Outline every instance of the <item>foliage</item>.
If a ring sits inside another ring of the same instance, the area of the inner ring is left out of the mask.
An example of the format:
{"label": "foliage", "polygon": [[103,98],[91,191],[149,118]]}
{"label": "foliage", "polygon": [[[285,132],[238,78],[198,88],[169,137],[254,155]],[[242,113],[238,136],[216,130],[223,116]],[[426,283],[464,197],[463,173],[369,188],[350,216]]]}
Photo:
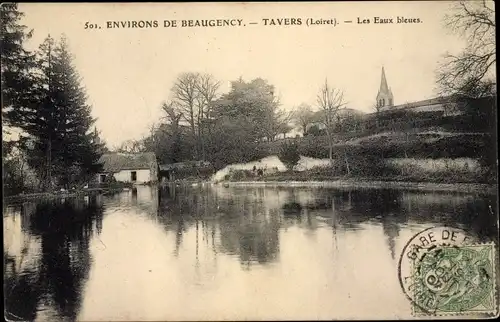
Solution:
{"label": "foliage", "polygon": [[288,143],[285,141],[282,145],[280,150],[278,156],[281,162],[283,162],[289,171],[292,171],[294,168],[298,163],[300,159],[300,155],[298,145],[295,141]]}
{"label": "foliage", "polygon": [[27,27],[19,23],[24,14],[18,11],[18,4],[10,3],[5,3],[0,7],[1,21],[0,43],[1,55],[1,76],[2,98],[2,149],[4,193],[8,195],[21,192],[24,188],[23,173],[22,169],[25,161],[21,162],[20,150],[25,142],[25,138],[22,137],[17,141],[8,138],[11,133],[10,129],[16,125],[15,121],[18,115],[18,111],[30,104],[30,98],[33,93],[35,83],[31,72],[34,67],[34,58],[33,54],[24,49],[24,42],[32,37],[32,31],[27,31]]}
{"label": "foliage", "polygon": [[333,149],[333,142],[336,124],[337,124],[337,115],[341,107],[345,105],[342,91],[336,88],[332,87],[328,84],[328,80],[326,79],[324,84],[321,88],[319,93],[317,96],[317,102],[320,108],[323,112],[324,117],[323,122],[325,125],[326,133],[328,137],[329,147],[329,158],[332,159]]}
{"label": "foliage", "polygon": [[303,103],[296,107],[293,113],[293,119],[295,123],[295,125],[300,126],[304,136],[307,134],[307,126],[314,121],[314,113],[310,105]]}
{"label": "foliage", "polygon": [[24,189],[24,181],[21,173],[18,169],[18,163],[14,160],[5,160],[3,163],[3,182],[4,196],[8,196],[21,193]]}
{"label": "foliage", "polygon": [[26,31],[27,27],[19,23],[24,14],[18,11],[17,4],[11,3],[5,3],[0,7],[1,19],[1,30],[0,34],[1,40],[0,46],[1,50],[1,74],[2,96],[2,117],[4,124],[11,125],[11,120],[16,118],[18,110],[25,107],[31,103],[29,99],[34,87],[34,79],[31,72],[35,66],[34,54],[24,49],[24,42],[32,37],[32,31]]}
{"label": "foliage", "polygon": [[[91,127],[95,121],[91,116],[90,106],[86,103],[86,96],[83,88],[80,84],[79,76],[72,64],[72,57],[69,51],[67,41],[63,36],[58,44],[49,36],[40,48],[39,62],[43,69],[41,75],[42,87],[40,91],[40,96],[42,100],[41,108],[33,110],[42,119],[24,128],[36,138],[35,145],[38,151],[45,151],[49,154],[46,166],[58,177],[63,185],[68,185],[72,178],[80,178],[99,171],[100,167],[98,161],[100,156],[98,143],[93,141],[93,133],[91,133]],[[31,161],[37,163],[47,155],[36,155]],[[68,170],[73,168],[73,173]]]}
{"label": "foliage", "polygon": [[314,124],[310,126],[306,133],[307,135],[316,136],[321,136],[326,135],[326,131],[324,129],[320,129],[319,125],[315,124]]}
{"label": "foliage", "polygon": [[231,170],[226,176],[224,179],[227,181],[241,181],[255,178],[256,174],[249,170]]}
{"label": "foliage", "polygon": [[493,2],[487,1],[462,1],[454,3],[454,8],[452,12],[445,17],[445,24],[448,29],[462,37],[467,41],[466,47],[462,52],[457,55],[447,54],[438,71],[438,82],[441,88],[443,95],[455,94],[464,95],[467,97],[481,97],[491,95],[495,85],[496,47],[495,26],[496,28],[495,15],[495,11],[493,7]]}
{"label": "foliage", "polygon": [[288,123],[292,114],[278,110],[279,102],[274,93],[274,87],[264,80],[258,78],[247,83],[241,79],[233,82],[229,92],[219,97],[216,96],[219,83],[209,75],[204,75],[197,73],[186,73],[179,76],[172,90],[172,101],[163,103],[161,107],[165,113],[162,122],[152,127],[149,135],[141,141],[144,150],[155,152],[160,163],[172,163],[200,159],[209,161],[218,169],[223,168],[226,164],[253,161],[267,155],[267,150],[259,142],[264,138],[273,141],[277,134],[287,132],[289,128]]}
{"label": "foliage", "polygon": [[43,180],[45,189],[50,189],[55,181],[67,186],[74,180],[86,178],[99,171],[100,167],[98,163],[102,147],[90,129],[95,120],[91,117],[90,108],[86,102],[86,97],[78,75],[72,64],[72,58],[65,38],[63,36],[58,43],[49,36],[45,40],[36,54],[35,65],[30,69],[31,87],[16,88],[14,92],[21,93],[25,98],[12,105],[8,115],[11,125],[19,128],[28,135],[30,144],[23,146],[29,164]]}
{"label": "foliage", "polygon": [[243,116],[232,117],[226,116],[222,116],[217,121],[214,129],[209,138],[209,160],[214,165],[216,169],[220,169],[229,164],[247,162],[253,161],[261,158],[267,156],[267,150],[257,140],[258,134],[256,134],[255,124],[249,121]]}
{"label": "foliage", "polygon": [[[216,99],[220,85],[210,74],[203,74],[191,72],[180,74],[171,89],[172,101],[169,105],[164,103],[162,107],[172,119],[178,125],[181,120],[187,122],[190,131],[188,132],[194,142],[194,159],[205,159],[206,152],[205,151],[205,135],[207,131],[210,131],[212,114],[212,102]],[[171,113],[176,111],[176,115]],[[166,111],[166,108],[172,111]]]}

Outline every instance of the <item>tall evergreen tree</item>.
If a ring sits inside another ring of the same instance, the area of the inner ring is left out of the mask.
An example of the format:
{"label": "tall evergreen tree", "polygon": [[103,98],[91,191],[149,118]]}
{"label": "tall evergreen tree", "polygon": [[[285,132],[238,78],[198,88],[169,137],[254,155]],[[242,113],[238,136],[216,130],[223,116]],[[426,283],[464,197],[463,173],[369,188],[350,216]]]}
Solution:
{"label": "tall evergreen tree", "polygon": [[31,71],[35,66],[34,55],[28,51],[24,49],[24,42],[32,36],[32,30],[27,32],[27,27],[21,24],[20,21],[24,14],[18,11],[17,4],[4,4],[0,6],[1,20],[0,44],[1,52],[1,74],[2,96],[2,118],[5,125],[16,125],[18,118],[17,113],[29,104],[29,99],[34,84],[34,80],[31,76]]}
{"label": "tall evergreen tree", "polygon": [[28,109],[23,110],[20,114],[20,127],[32,136],[34,144],[29,156],[29,164],[35,168],[43,180],[45,189],[50,189],[55,178],[60,184],[67,185],[72,182],[83,180],[99,170],[98,160],[100,156],[101,143],[94,141],[94,134],[91,128],[95,120],[91,116],[90,106],[86,102],[86,95],[81,85],[79,76],[72,63],[72,57],[69,51],[66,39],[63,36],[58,44],[49,35],[40,46],[37,57],[38,71],[35,75],[37,82],[33,96],[34,101]]}
{"label": "tall evergreen tree", "polygon": [[54,71],[53,67],[55,40],[48,36],[40,46],[37,55],[36,60],[38,68],[33,75],[36,79],[36,84],[32,98],[32,101],[29,107],[18,112],[17,119],[17,125],[31,136],[33,143],[28,155],[28,162],[40,176],[45,189],[49,189],[52,184],[52,172],[53,168],[52,155],[58,153],[57,148],[52,144],[56,135],[56,115],[57,109],[54,104],[55,92],[55,88],[53,85]]}
{"label": "tall evergreen tree", "polygon": [[56,172],[66,183],[71,180],[66,175],[68,168],[76,166],[79,171],[78,176],[87,176],[99,170],[98,161],[100,157],[99,151],[101,147],[99,143],[94,141],[93,125],[95,120],[91,115],[91,108],[87,103],[86,93],[81,85],[80,78],[72,63],[72,56],[69,51],[66,38],[63,36],[58,44],[55,48],[53,65],[54,75],[53,80],[55,105],[57,110],[56,115],[56,135],[53,143],[58,150],[56,163],[57,165]]}
{"label": "tall evergreen tree", "polygon": [[22,150],[25,142],[25,137],[15,141],[9,136],[11,127],[19,125],[20,121],[19,113],[30,106],[30,100],[33,96],[34,80],[31,71],[35,66],[34,55],[28,51],[24,49],[24,42],[31,37],[33,31],[28,31],[26,26],[22,25],[20,21],[24,14],[18,10],[17,4],[1,4],[0,9],[1,23],[0,28],[1,70],[1,83],[2,93],[1,97],[2,105],[2,144],[3,178],[6,189],[13,193],[19,192],[23,187],[24,182],[13,182],[14,174],[18,166],[15,160],[8,157],[16,150]]}

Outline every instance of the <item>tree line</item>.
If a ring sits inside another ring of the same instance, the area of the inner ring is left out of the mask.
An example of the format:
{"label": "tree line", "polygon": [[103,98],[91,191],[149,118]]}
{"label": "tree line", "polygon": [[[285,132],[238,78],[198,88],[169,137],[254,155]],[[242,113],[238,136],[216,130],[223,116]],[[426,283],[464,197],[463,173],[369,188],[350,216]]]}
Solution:
{"label": "tree line", "polygon": [[[346,105],[342,89],[336,87],[326,79],[318,91],[315,107],[303,103],[290,111],[282,107],[275,87],[262,78],[246,81],[240,78],[231,82],[229,91],[221,93],[221,82],[211,75],[197,72],[188,72],[179,75],[168,92],[168,100],[158,105],[164,113],[162,119],[151,126],[149,134],[141,140],[128,141],[116,150],[130,152],[153,151],[161,164],[195,160],[209,160],[217,169],[232,163],[247,162],[267,156],[267,151],[261,142],[272,141],[291,130],[292,125],[299,126],[305,134],[310,123],[321,123],[328,143],[328,157],[344,163],[348,173],[352,168],[345,153],[340,158],[334,150],[335,136],[353,126],[343,119],[340,112]],[[98,158],[105,149],[98,138],[98,133],[92,131],[94,123],[79,76],[73,65],[67,40],[63,37],[57,40],[48,36],[38,49],[32,52],[25,49],[24,44],[33,33],[20,23],[22,16],[14,3],[2,6],[2,102],[3,132],[8,128],[20,128],[25,135],[16,141],[3,140],[4,182],[13,186],[23,181],[19,176],[21,166],[27,165],[36,173],[43,189],[47,190],[57,184],[67,185],[87,180],[99,169]],[[494,88],[497,79],[491,74],[496,64],[495,25],[494,14],[488,2],[459,2],[445,19],[446,26],[467,39],[467,47],[461,54],[445,56],[437,71],[437,82],[443,95],[459,95],[456,97],[475,98],[496,95]],[[475,105],[468,104],[467,111],[474,113]],[[496,142],[496,135],[491,141]],[[480,115],[477,119],[486,118]]]}
{"label": "tree line", "polygon": [[[293,125],[299,127],[304,134],[317,132],[327,137],[329,158],[333,159],[335,137],[340,133],[359,129],[360,120],[354,116],[345,118],[341,112],[346,105],[342,89],[335,87],[326,80],[319,90],[315,106],[303,103],[288,112],[281,108],[274,86],[261,78],[246,82],[241,79],[232,82],[230,92],[219,95],[220,83],[211,76],[197,73],[186,73],[179,76],[170,92],[171,100],[162,104],[165,119],[152,127],[149,135],[140,141],[128,142],[122,149],[140,151],[146,150],[155,152],[162,163],[178,162],[193,159],[210,161],[221,166],[231,163],[251,161],[267,155],[265,150],[258,142],[275,140],[278,135],[287,133]],[[494,68],[496,63],[496,50],[494,33],[495,21],[491,4],[485,1],[479,2],[457,2],[454,7],[444,18],[444,26],[466,40],[467,46],[461,53],[454,55],[446,54],[436,70],[436,79],[440,95],[455,98],[456,102],[463,103],[465,113],[475,122],[487,121],[490,114],[482,112],[478,107],[478,99],[486,97],[496,97]],[[410,127],[413,122],[414,115],[406,113],[404,118],[398,121],[407,124],[398,130],[407,134],[414,130]],[[387,126],[380,113],[380,106],[375,106],[374,124],[367,124],[375,128]],[[347,156],[344,156],[345,165],[350,172]],[[321,131],[316,125],[322,124]]]}
{"label": "tree line", "polygon": [[267,156],[267,150],[261,143],[275,141],[278,137],[286,135],[294,126],[299,126],[304,134],[307,132],[309,123],[316,121],[326,124],[327,133],[332,140],[334,135],[342,131],[342,125],[352,120],[339,117],[339,112],[346,104],[341,90],[329,85],[327,79],[319,91],[316,112],[310,105],[303,103],[289,111],[282,107],[274,85],[261,78],[246,81],[240,78],[232,82],[228,93],[220,93],[220,82],[211,75],[193,72],[179,74],[170,91],[168,100],[160,104],[164,117],[156,124],[152,125],[148,135],[140,140],[128,140],[115,149],[120,152],[137,152],[148,151],[155,152],[160,163],[172,163],[195,160],[209,161],[218,169],[228,164],[251,161]]}
{"label": "tree line", "polygon": [[[99,158],[104,146],[98,139],[98,134],[93,127],[95,120],[91,115],[91,109],[79,76],[73,64],[73,59],[67,40],[64,35],[57,40],[48,35],[36,51],[25,50],[25,42],[31,38],[33,31],[20,23],[23,13],[19,11],[16,4],[4,4],[1,8],[2,29],[1,33],[2,85],[3,153],[4,169],[3,173],[4,185],[14,193],[22,191],[25,187],[23,166],[29,167],[37,178],[37,189],[48,191],[56,187],[66,187],[87,181],[92,175],[100,170]],[[6,139],[16,130],[20,135],[18,140]]]}
{"label": "tree line", "polygon": [[232,82],[229,92],[221,94],[220,83],[212,75],[194,72],[187,72],[179,75],[169,91],[169,100],[160,104],[163,114],[162,119],[151,127],[148,135],[141,140],[124,142],[117,150],[127,152],[154,151],[160,163],[171,163],[195,160],[211,161],[217,167],[236,162],[246,162],[265,155],[259,150],[261,141],[274,141],[278,135],[286,133],[291,129],[292,113],[285,111],[282,107],[274,86],[260,78],[249,81],[245,81],[241,78]]}

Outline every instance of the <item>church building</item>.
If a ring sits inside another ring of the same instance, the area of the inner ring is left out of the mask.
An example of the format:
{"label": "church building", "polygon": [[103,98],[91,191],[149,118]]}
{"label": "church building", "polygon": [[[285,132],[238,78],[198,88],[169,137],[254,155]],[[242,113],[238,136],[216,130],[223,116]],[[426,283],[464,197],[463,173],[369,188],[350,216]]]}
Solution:
{"label": "church building", "polygon": [[452,96],[438,97],[411,102],[407,102],[397,105],[394,104],[394,99],[392,91],[388,84],[384,68],[382,67],[380,87],[376,99],[376,106],[378,111],[390,113],[392,111],[397,111],[403,109],[411,109],[412,112],[442,112],[446,115],[460,114],[461,112],[459,105],[463,105],[463,103],[458,103]]}
{"label": "church building", "polygon": [[391,90],[388,86],[388,85],[386,77],[384,67],[382,67],[381,81],[379,90],[376,99],[377,109],[382,110],[391,109],[394,105],[394,99],[393,94]]}

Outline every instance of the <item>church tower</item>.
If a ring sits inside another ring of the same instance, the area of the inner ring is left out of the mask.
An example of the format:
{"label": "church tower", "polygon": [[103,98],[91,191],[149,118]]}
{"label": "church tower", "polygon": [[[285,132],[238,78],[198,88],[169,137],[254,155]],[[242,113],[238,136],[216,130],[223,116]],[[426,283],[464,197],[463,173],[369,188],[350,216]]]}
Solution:
{"label": "church tower", "polygon": [[385,73],[384,67],[382,67],[382,71],[381,78],[380,88],[377,95],[376,102],[377,106],[381,109],[386,109],[391,107],[394,106],[394,102],[393,95],[391,90],[388,86]]}

